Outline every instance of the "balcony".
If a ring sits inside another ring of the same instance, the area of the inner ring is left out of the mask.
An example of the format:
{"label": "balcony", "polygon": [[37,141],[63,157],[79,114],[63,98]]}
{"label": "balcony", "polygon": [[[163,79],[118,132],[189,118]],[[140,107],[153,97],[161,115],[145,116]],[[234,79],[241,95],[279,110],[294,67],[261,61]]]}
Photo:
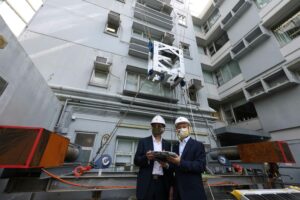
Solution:
{"label": "balcony", "polygon": [[146,5],[147,6],[151,8],[160,12],[166,13],[166,14],[170,15],[172,13],[173,9],[173,8],[170,4],[171,0],[138,0],[138,2],[139,2]]}
{"label": "balcony", "polygon": [[[132,33],[130,41],[129,50],[128,54],[137,57],[144,59],[148,59],[148,51],[149,53],[148,44],[149,40],[148,37],[149,32],[151,35],[151,39],[154,40],[162,42],[169,45],[172,45],[174,40],[174,35],[170,34],[170,33],[159,30],[152,27],[146,26],[142,24],[135,21],[134,20],[132,27]],[[147,30],[147,33],[144,32]]]}
{"label": "balcony", "polygon": [[134,17],[143,21],[157,26],[170,31],[173,27],[173,24],[172,17],[166,14],[153,9],[147,6],[137,2],[135,6],[134,13]]}

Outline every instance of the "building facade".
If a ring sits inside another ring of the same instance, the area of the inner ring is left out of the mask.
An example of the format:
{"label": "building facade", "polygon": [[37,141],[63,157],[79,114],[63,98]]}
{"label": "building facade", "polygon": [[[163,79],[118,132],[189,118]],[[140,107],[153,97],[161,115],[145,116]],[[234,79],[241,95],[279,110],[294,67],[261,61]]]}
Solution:
{"label": "building facade", "polygon": [[[298,151],[300,143],[299,126],[300,122],[298,101],[300,97],[299,88],[299,74],[300,40],[299,36],[300,2],[291,0],[236,0],[230,1],[214,0],[201,16],[193,16],[193,20],[204,78],[209,105],[217,111],[216,115],[219,119],[218,127],[223,121],[229,128],[245,128],[262,132],[266,132],[270,134],[272,140],[283,140],[288,142],[297,162],[295,165],[281,165],[281,174],[289,174],[296,178],[282,177],[285,181],[292,184],[299,182],[299,175],[297,171],[299,167],[299,156]],[[223,139],[219,138],[223,146],[230,145],[228,141],[235,138],[231,137]],[[226,132],[216,130],[218,135]]]}
{"label": "building facade", "polygon": [[[267,138],[271,136],[272,140],[283,140],[288,141],[297,163],[291,166],[281,165],[281,174],[290,174],[296,178],[283,177],[286,183],[299,183],[300,178],[296,172],[299,167],[300,155],[296,152],[300,145],[299,127],[300,121],[298,103],[300,99],[299,86],[300,79],[299,22],[299,0],[212,0],[200,17],[190,15],[189,1],[174,0],[68,0],[26,1],[32,9],[30,17],[20,11],[8,0],[2,2],[1,6],[12,11],[2,17],[9,23],[12,13],[22,22],[19,29],[14,31],[23,47],[52,90],[63,106],[54,129],[69,138],[72,142],[82,146],[82,153],[78,161],[85,165],[97,155],[97,151],[101,148],[100,153],[111,154],[115,171],[134,171],[133,159],[138,139],[151,135],[150,122],[153,115],[160,114],[166,119],[167,125],[163,137],[171,141],[176,140],[174,129],[174,120],[179,116],[186,116],[191,120],[194,130],[194,137],[204,143],[208,149],[218,146],[228,146],[248,141],[253,137],[256,141],[260,138]],[[183,50],[186,75],[186,86],[173,88],[168,85],[147,81],[148,45],[149,39],[178,47]],[[61,199],[68,197],[54,194],[46,196],[42,194],[36,198]],[[245,136],[244,140],[235,138],[233,132]],[[117,198],[112,194],[104,193],[104,198]],[[112,135],[110,143],[105,144],[108,135]]]}

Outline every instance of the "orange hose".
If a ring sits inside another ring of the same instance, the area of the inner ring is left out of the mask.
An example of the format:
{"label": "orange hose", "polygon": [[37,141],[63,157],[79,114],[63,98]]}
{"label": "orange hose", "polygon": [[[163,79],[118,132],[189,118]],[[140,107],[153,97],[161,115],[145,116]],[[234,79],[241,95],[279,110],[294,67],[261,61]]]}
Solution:
{"label": "orange hose", "polygon": [[41,170],[46,173],[49,176],[63,183],[74,186],[79,187],[93,189],[134,189],[137,187],[133,186],[96,186],[90,185],[80,184],[65,180],[56,175],[51,173],[48,171],[44,169]]}
{"label": "orange hose", "polygon": [[225,185],[232,186],[238,186],[239,184],[233,182],[225,181],[223,182],[219,182],[212,184],[208,184],[208,185],[213,187],[214,186],[221,186]]}

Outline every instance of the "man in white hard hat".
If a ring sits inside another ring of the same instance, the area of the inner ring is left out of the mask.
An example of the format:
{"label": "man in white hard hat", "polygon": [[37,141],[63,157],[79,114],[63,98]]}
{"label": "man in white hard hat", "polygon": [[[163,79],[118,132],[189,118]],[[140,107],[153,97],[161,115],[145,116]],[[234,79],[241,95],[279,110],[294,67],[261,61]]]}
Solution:
{"label": "man in white hard hat", "polygon": [[177,156],[175,157],[169,157],[168,160],[172,164],[171,168],[175,170],[174,193],[174,199],[179,200],[206,200],[206,197],[203,185],[201,172],[202,174],[206,167],[206,158],[205,154],[204,145],[200,142],[195,140],[190,137],[191,131],[191,126],[190,122],[187,118],[183,117],[178,117],[175,122],[176,133],[178,137],[179,143],[175,145],[173,149]]}
{"label": "man in white hard hat", "polygon": [[152,135],[148,137],[140,139],[138,145],[136,153],[134,159],[134,164],[139,166],[139,171],[137,179],[137,186],[136,193],[137,199],[150,200],[164,200],[168,199],[170,187],[170,183],[171,175],[168,164],[164,162],[157,161],[154,156],[153,151],[170,151],[170,144],[166,140],[162,139],[162,134],[164,133],[166,124],[164,119],[160,115],[156,115],[151,122],[152,131]]}

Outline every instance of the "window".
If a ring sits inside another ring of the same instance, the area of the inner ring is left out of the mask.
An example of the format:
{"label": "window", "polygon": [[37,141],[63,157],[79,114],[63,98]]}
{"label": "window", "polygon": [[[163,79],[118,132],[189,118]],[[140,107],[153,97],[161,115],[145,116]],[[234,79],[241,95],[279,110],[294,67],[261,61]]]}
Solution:
{"label": "window", "polygon": [[191,45],[182,42],[181,41],[180,46],[183,51],[183,52],[184,57],[186,57],[190,58],[190,53],[189,46]]}
{"label": "window", "polygon": [[257,116],[256,110],[253,103],[251,102],[245,102],[247,101],[243,98],[234,101],[226,105],[224,105],[224,111],[226,119],[226,120],[229,124],[236,123],[254,118],[258,117]]}
{"label": "window", "polygon": [[2,95],[8,84],[0,75],[0,97]]}
{"label": "window", "polygon": [[181,14],[177,13],[178,18],[178,22],[180,25],[187,26],[186,16]]}
{"label": "window", "polygon": [[248,120],[252,118],[256,118],[257,116],[257,114],[254,106],[253,103],[249,102],[247,103],[234,108],[233,109],[234,114],[237,122],[239,121],[243,121]]}
{"label": "window", "polygon": [[93,72],[93,73],[92,77],[91,82],[94,83],[102,85],[105,85],[107,81],[108,76],[108,72],[104,71],[100,69],[95,68]]}
{"label": "window", "polygon": [[189,99],[192,103],[197,103],[197,98],[198,100],[197,95],[198,91],[203,87],[202,81],[198,79],[191,79],[188,83],[187,91]]}
{"label": "window", "polygon": [[105,28],[105,32],[113,35],[117,35],[118,29],[119,31],[120,21],[120,14],[112,11],[110,11],[108,15],[108,20]]}
{"label": "window", "polygon": [[235,61],[230,61],[230,62],[223,66],[215,72],[215,74],[218,86],[220,86],[234,78],[236,76],[240,74],[241,72],[240,68],[237,62]]}
{"label": "window", "polygon": [[93,69],[91,78],[90,83],[92,85],[103,87],[107,87],[108,83],[109,75],[109,71],[111,63],[109,63],[107,58],[103,57],[97,56],[95,61],[94,62],[94,67]]}
{"label": "window", "polygon": [[300,12],[298,8],[298,11],[290,16],[274,28],[272,30],[276,38],[281,46],[283,46],[296,38],[300,35]]}
{"label": "window", "polygon": [[255,0],[255,2],[258,8],[262,8],[266,6],[268,3],[272,1],[273,0]]}
{"label": "window", "polygon": [[130,71],[127,71],[126,76],[126,78],[124,88],[124,92],[128,94],[136,94],[140,87],[142,86],[142,87],[139,92],[142,96],[151,98],[152,97],[159,97],[166,98],[166,100],[170,98],[174,100],[174,90],[169,87],[171,86],[164,85],[160,82],[153,82],[147,79],[147,75],[139,73]]}
{"label": "window", "polygon": [[188,96],[190,100],[190,101],[197,102],[197,90],[192,87],[191,86],[188,90]]}
{"label": "window", "polygon": [[145,30],[136,29],[132,29],[132,34],[138,37],[139,37],[149,40],[149,34],[151,35],[151,39],[154,40],[159,41],[161,40],[161,36],[160,36],[156,34],[150,33],[152,32],[148,33],[145,31],[150,29],[148,28],[150,27],[145,27]]}
{"label": "window", "polygon": [[83,163],[87,163],[90,161],[94,144],[95,136],[97,135],[94,133],[90,133],[78,132],[76,133],[75,144],[81,145],[82,150],[77,161],[79,161]]}
{"label": "window", "polygon": [[115,166],[117,171],[133,171],[134,169],[133,163],[134,159],[134,157],[137,147],[138,142],[137,139],[119,138],[118,137],[116,142],[115,159]]}
{"label": "window", "polygon": [[227,33],[224,33],[221,37],[214,41],[210,44],[208,46],[208,50],[210,54],[210,56],[212,56],[220,49],[224,46],[227,41],[229,41]]}
{"label": "window", "polygon": [[210,29],[217,21],[220,17],[221,16],[217,8],[211,15],[208,19],[206,23],[205,21],[205,24],[202,25],[203,32],[206,33],[210,30]]}
{"label": "window", "polygon": [[206,83],[215,84],[212,73],[207,71],[203,71],[203,76],[204,80]]}

